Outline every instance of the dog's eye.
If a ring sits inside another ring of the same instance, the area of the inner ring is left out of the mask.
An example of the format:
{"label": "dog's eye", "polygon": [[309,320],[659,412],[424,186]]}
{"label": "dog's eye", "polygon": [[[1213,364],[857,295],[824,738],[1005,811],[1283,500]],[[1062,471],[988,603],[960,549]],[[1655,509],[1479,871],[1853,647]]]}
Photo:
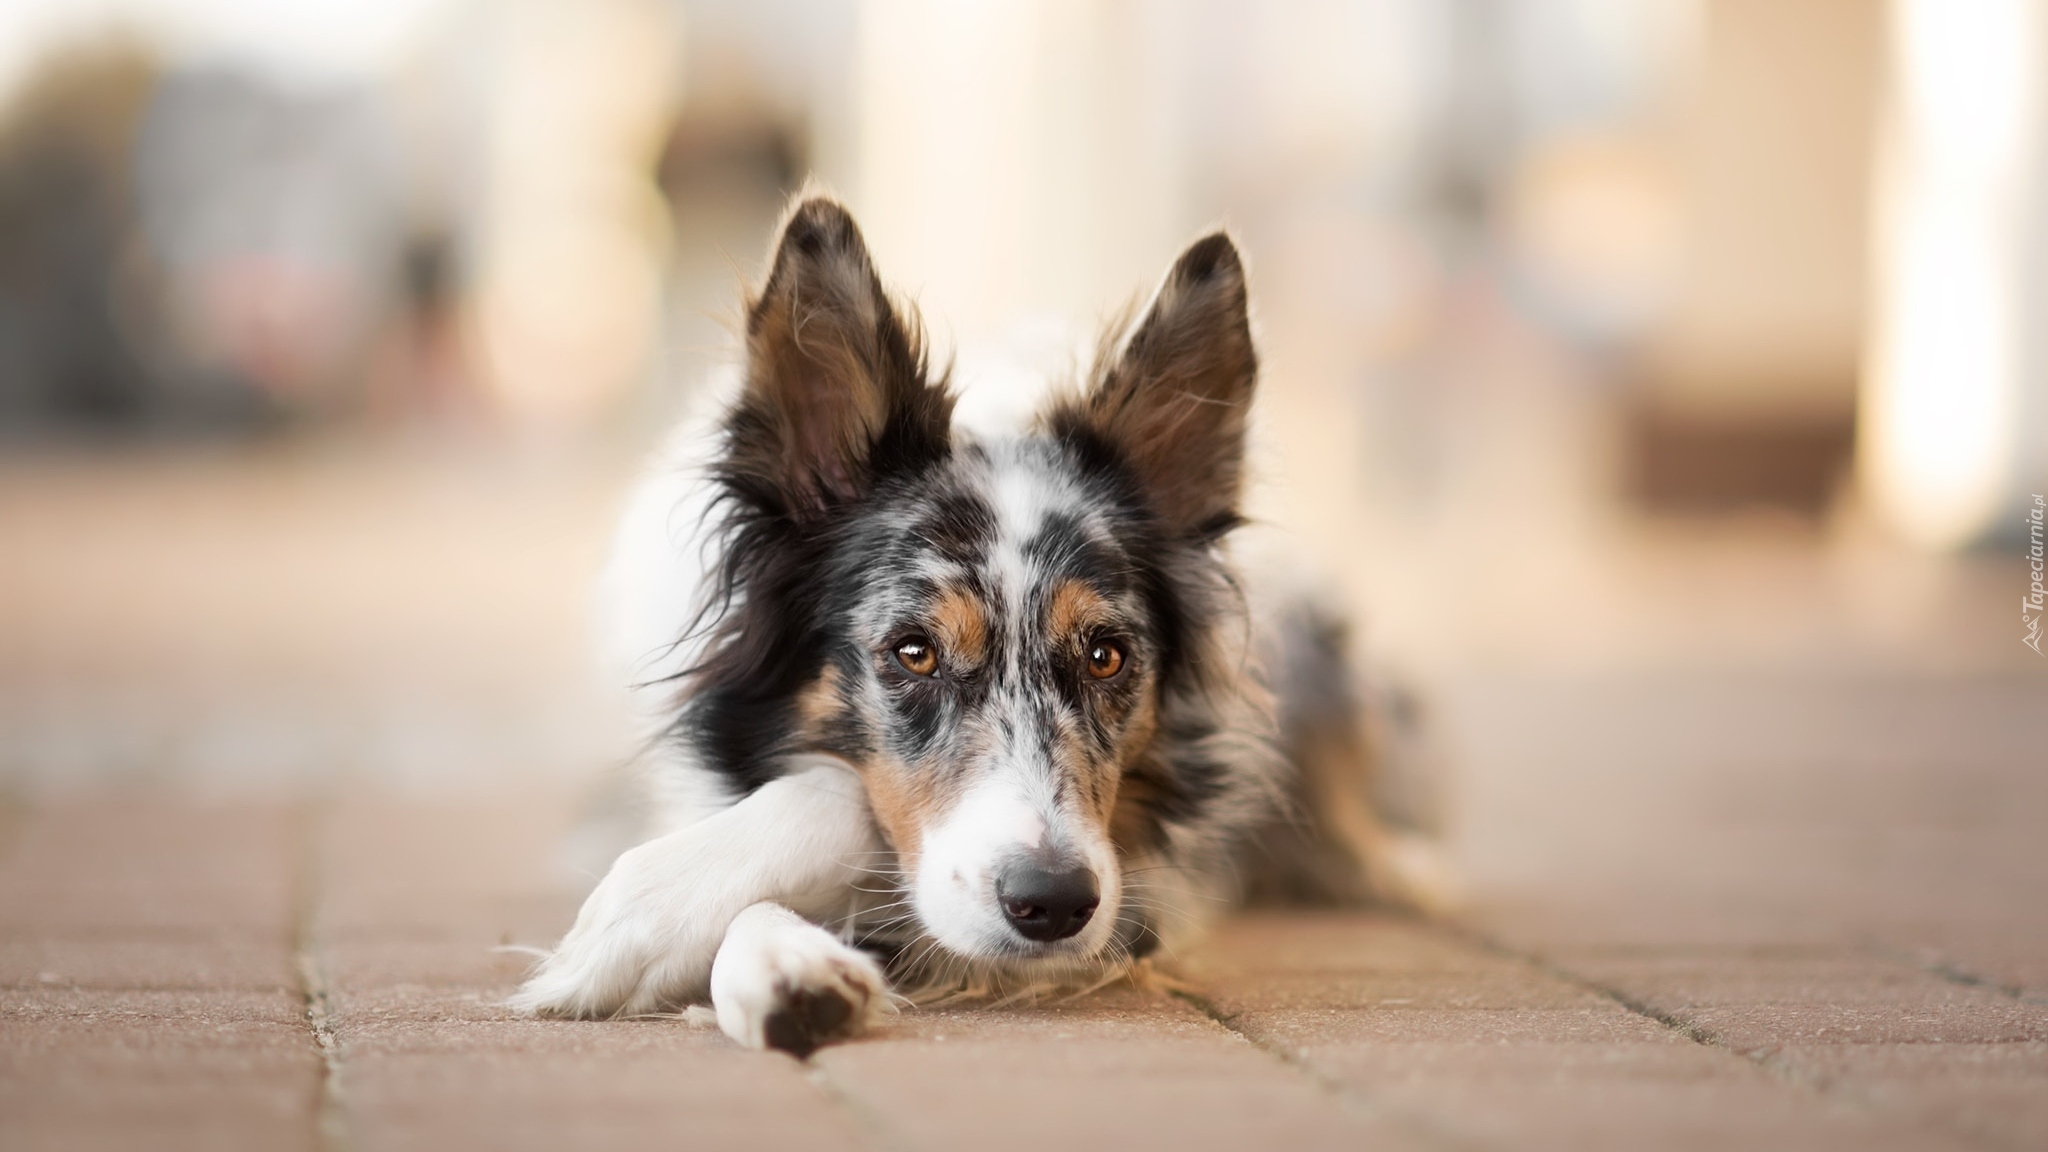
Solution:
{"label": "dog's eye", "polygon": [[920,677],[930,677],[937,671],[938,659],[935,646],[925,637],[913,637],[898,643],[894,650],[895,658],[905,670]]}
{"label": "dog's eye", "polygon": [[1088,654],[1087,672],[1093,679],[1102,680],[1116,676],[1122,669],[1125,663],[1125,655],[1121,646],[1114,641],[1100,640],[1091,644]]}

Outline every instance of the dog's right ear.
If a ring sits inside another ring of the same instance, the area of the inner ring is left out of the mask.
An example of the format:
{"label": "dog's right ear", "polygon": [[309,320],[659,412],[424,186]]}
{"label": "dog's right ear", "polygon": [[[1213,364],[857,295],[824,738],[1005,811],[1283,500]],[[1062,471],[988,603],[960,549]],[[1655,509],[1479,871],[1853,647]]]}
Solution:
{"label": "dog's right ear", "polygon": [[907,324],[888,300],[857,226],[843,205],[815,195],[795,204],[779,234],[766,284],[747,307],[747,358],[745,390],[728,417],[724,475],[729,486],[765,511],[806,522],[862,497],[887,470],[914,470],[943,457],[948,449],[953,400],[943,381],[932,383],[914,317]]}

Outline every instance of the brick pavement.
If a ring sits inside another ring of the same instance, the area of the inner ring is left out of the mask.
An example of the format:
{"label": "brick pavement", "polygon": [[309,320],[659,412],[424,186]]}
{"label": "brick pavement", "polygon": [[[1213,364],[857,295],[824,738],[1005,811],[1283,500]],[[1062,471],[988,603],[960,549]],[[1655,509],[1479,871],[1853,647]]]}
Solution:
{"label": "brick pavement", "polygon": [[[0,1144],[10,1148],[174,1147],[327,1148],[838,1148],[1247,1147],[1464,1149],[1553,1147],[2040,1148],[2048,1138],[2048,998],[2039,982],[2044,909],[2016,897],[2041,867],[2039,766],[2002,755],[2040,734],[2038,713],[2018,708],[1973,751],[1860,759],[1860,793],[1824,754],[1805,760],[1807,784],[1732,819],[1718,791],[1753,789],[1743,770],[1672,767],[1655,787],[1588,812],[1576,788],[1603,783],[1600,755],[1579,756],[1546,810],[1513,805],[1536,828],[1518,849],[1485,801],[1474,806],[1476,907],[1457,923],[1431,924],[1354,912],[1265,912],[1237,918],[1181,965],[1195,991],[1177,996],[1122,990],[1051,1006],[910,1011],[870,1040],[825,1050],[809,1062],[738,1050],[713,1031],[669,1020],[595,1024],[517,1020],[496,1006],[526,962],[494,946],[545,941],[568,921],[577,895],[552,862],[578,811],[569,791],[219,805],[125,794],[11,807],[0,827]],[[1547,724],[1579,726],[1611,687],[1538,699]],[[1498,705],[1497,686],[1465,695],[1498,735],[1533,716]],[[1555,755],[1533,726],[1514,739],[1518,763],[1544,765]],[[1513,799],[1487,777],[1508,763],[1472,747],[1473,785]],[[1911,725],[1941,734],[1941,692],[1929,691]],[[1889,898],[1847,899],[1858,872],[1886,883]],[[1864,851],[1814,855],[1810,840],[1845,836]],[[1940,802],[1942,779],[1965,782],[1981,799]],[[1775,856],[1702,867],[1733,850]],[[1610,729],[1613,757],[1639,754]],[[1603,841],[1591,823],[1626,823]]]}
{"label": "brick pavement", "polygon": [[[1119,991],[1057,1006],[910,1012],[875,1037],[798,1060],[751,1052],[677,1021],[573,1023],[515,1020],[496,1006],[525,964],[496,946],[546,943],[570,921],[581,883],[557,864],[582,805],[564,767],[599,763],[574,681],[584,561],[605,531],[599,496],[514,470],[434,482],[408,470],[312,463],[253,484],[240,466],[111,481],[83,466],[64,484],[28,468],[0,493],[0,841],[0,1149],[777,1148],[1312,1147],[1458,1149],[1697,1147],[2042,1149],[2048,1138],[2048,673],[2007,636],[2010,567],[1851,563],[1826,550],[1677,549],[1632,578],[1582,557],[1502,586],[1494,554],[1419,568],[1439,597],[1388,595],[1431,638],[1471,634],[1435,695],[1459,764],[1457,851],[1476,901],[1457,923],[1431,925],[1354,913],[1263,913],[1238,920],[1184,963],[1195,992],[1174,998]],[[158,598],[126,598],[120,574],[147,567]],[[1542,654],[1489,671],[1484,642]]]}

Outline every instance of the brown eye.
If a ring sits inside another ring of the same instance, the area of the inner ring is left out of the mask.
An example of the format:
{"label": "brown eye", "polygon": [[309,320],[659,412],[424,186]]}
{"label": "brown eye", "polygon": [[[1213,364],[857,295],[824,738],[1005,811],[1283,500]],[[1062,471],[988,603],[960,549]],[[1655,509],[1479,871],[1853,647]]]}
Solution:
{"label": "brown eye", "polygon": [[1122,647],[1113,641],[1095,641],[1089,648],[1087,670],[1091,677],[1098,680],[1114,677],[1124,667],[1125,657]]}
{"label": "brown eye", "polygon": [[896,659],[905,670],[920,677],[931,677],[937,671],[938,659],[935,647],[929,640],[922,637],[913,637],[899,643],[894,650]]}

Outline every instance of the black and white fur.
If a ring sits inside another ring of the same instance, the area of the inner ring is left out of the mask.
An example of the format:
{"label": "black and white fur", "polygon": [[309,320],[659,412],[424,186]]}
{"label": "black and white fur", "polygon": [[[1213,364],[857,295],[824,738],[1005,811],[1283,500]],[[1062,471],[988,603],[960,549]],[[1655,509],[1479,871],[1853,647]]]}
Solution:
{"label": "black and white fur", "polygon": [[[1111,334],[1085,385],[1051,386],[1029,420],[1003,427],[976,412],[1019,408],[1012,396],[984,405],[927,364],[915,316],[885,293],[854,221],[840,205],[815,195],[795,204],[780,232],[766,283],[747,305],[745,378],[708,416],[686,427],[632,500],[604,591],[641,713],[658,739],[653,775],[661,834],[622,855],[513,1002],[529,1012],[581,1018],[647,1014],[709,1001],[723,1030],[742,1043],[800,1051],[858,1032],[890,1004],[890,986],[998,991],[1098,982],[1186,936],[1218,906],[1248,893],[1433,902],[1442,886],[1414,838],[1390,832],[1371,801],[1376,717],[1362,705],[1333,620],[1233,559],[1256,363],[1240,254],[1222,232],[1190,245],[1134,322]],[[1049,882],[1045,901],[1017,893]]]}

